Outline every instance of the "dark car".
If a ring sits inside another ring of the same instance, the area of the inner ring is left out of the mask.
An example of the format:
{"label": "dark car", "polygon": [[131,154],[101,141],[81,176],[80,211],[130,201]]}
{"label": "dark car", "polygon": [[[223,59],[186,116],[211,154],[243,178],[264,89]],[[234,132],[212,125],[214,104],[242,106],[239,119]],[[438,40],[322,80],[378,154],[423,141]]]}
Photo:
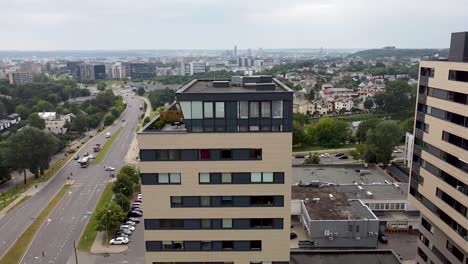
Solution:
{"label": "dark car", "polygon": [[378,241],[383,244],[387,244],[388,243],[388,239],[387,238],[384,234],[379,232],[378,237]]}
{"label": "dark car", "polygon": [[80,156],[78,155],[77,154],[74,158],[74,160],[79,160]]}
{"label": "dark car", "polygon": [[128,237],[128,235],[123,232],[119,230],[120,231],[118,231],[113,234],[113,238],[118,237]]}
{"label": "dark car", "polygon": [[305,158],[305,154],[299,154],[297,155],[296,155],[293,157],[298,159],[301,158]]}
{"label": "dark car", "polygon": [[337,159],[343,160],[344,159],[349,159],[349,157],[345,155],[341,156]]}
{"label": "dark car", "polygon": [[291,240],[297,238],[297,234],[293,232],[290,233],[290,238]]}
{"label": "dark car", "polygon": [[333,156],[337,157],[340,157],[346,155],[343,153],[338,153]]}
{"label": "dark car", "polygon": [[141,217],[143,215],[142,212],[132,210],[128,215],[130,217]]}
{"label": "dark car", "polygon": [[132,221],[136,223],[139,223],[140,221],[139,217],[127,217],[123,220],[125,221],[123,222]]}

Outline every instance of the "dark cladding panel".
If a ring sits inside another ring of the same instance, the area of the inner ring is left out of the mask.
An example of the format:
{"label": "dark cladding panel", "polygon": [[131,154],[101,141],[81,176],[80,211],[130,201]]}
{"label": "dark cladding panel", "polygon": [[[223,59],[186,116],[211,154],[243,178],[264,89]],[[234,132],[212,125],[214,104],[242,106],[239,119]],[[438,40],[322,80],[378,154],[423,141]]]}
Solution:
{"label": "dark cladding panel", "polygon": [[458,62],[468,62],[468,32],[455,32],[457,33],[452,33],[451,37],[451,41],[449,55],[448,59],[449,61]]}

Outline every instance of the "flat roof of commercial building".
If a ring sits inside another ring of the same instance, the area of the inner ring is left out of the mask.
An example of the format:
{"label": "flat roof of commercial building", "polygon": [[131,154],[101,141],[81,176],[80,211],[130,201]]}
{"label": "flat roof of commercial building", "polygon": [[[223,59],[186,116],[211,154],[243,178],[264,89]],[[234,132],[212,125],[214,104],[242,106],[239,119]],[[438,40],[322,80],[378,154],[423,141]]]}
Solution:
{"label": "flat roof of commercial building", "polygon": [[[313,220],[353,220],[376,219],[372,212],[358,200],[349,200],[345,193],[338,191],[335,186],[314,187],[308,186],[292,186],[292,200],[301,200],[305,201],[305,206],[312,221]],[[330,199],[330,193],[334,197]],[[318,198],[321,200],[315,201],[313,200]]]}
{"label": "flat roof of commercial building", "polygon": [[[408,188],[408,184],[404,183],[398,183],[399,187],[398,188],[391,184],[362,185],[362,190],[358,189],[357,185],[341,185],[336,187],[339,191],[345,193],[350,199],[373,200],[406,200]],[[371,192],[372,194],[370,197],[366,192]]]}
{"label": "flat roof of commercial building", "polygon": [[[318,181],[324,183],[332,183],[336,185],[344,185],[357,183],[363,185],[380,183],[385,185],[385,180],[393,183],[395,180],[387,174],[374,165],[370,165],[366,168],[359,164],[347,164],[333,165],[293,165],[292,182],[297,183],[300,181],[305,182]],[[360,170],[364,170],[367,172],[361,175]]]}
{"label": "flat roof of commercial building", "polygon": [[[234,86],[231,81],[227,79],[217,80],[203,80],[195,79],[183,85],[177,92],[180,93],[267,93],[290,92],[294,92],[281,82],[275,78],[272,78],[272,84],[274,84],[274,87],[270,89],[256,89],[256,86],[251,86],[247,85],[243,86]],[[213,82],[223,82],[225,87],[217,87],[213,86]],[[257,85],[267,85],[264,83],[260,83]]]}
{"label": "flat roof of commercial building", "polygon": [[317,251],[313,251],[301,252],[291,252],[290,257],[290,263],[293,264],[344,264],[342,263],[351,264],[360,264],[364,263],[369,264],[399,264],[401,263],[396,256],[391,250],[354,250],[350,251],[346,250],[337,250]]}

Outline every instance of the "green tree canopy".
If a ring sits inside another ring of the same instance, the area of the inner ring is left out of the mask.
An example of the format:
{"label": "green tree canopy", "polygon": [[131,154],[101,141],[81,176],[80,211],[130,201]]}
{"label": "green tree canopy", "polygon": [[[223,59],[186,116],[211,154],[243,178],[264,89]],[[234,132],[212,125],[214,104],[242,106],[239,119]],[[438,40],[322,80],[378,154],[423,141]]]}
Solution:
{"label": "green tree canopy", "polygon": [[28,122],[30,126],[35,127],[39,129],[45,129],[46,125],[45,120],[41,118],[38,114],[39,113],[31,113],[28,118]]}
{"label": "green tree canopy", "polygon": [[402,134],[400,127],[395,121],[382,121],[374,129],[367,131],[367,141],[368,151],[374,155],[377,162],[389,163],[392,154],[395,147],[400,142]]}
{"label": "green tree canopy", "polygon": [[320,162],[320,158],[318,154],[319,153],[315,153],[313,154],[309,153],[307,158],[304,160],[304,164],[319,164]]}
{"label": "green tree canopy", "polygon": [[113,125],[111,124],[115,121],[115,117],[112,115],[107,115],[104,120],[104,125],[106,126],[108,126]]}
{"label": "green tree canopy", "polygon": [[96,215],[97,223],[96,227],[95,227],[97,231],[112,231],[118,228],[122,222],[122,221],[125,217],[125,213],[122,209],[117,203],[113,201],[105,208],[103,208],[97,211]]}
{"label": "green tree canopy", "polygon": [[368,97],[369,98],[366,98],[363,104],[365,109],[371,109],[374,105],[374,100]]}
{"label": "green tree canopy", "polygon": [[19,170],[23,170],[28,169],[37,177],[47,169],[48,169],[50,159],[57,151],[60,145],[60,140],[51,134],[34,127],[27,127],[18,131],[7,139],[4,146],[5,147],[4,156],[7,165],[12,168]]}
{"label": "green tree canopy", "polygon": [[125,165],[120,169],[120,173],[122,173],[128,175],[132,181],[136,184],[138,184],[140,179],[138,171],[135,168],[135,167],[129,165]]}
{"label": "green tree canopy", "polygon": [[119,205],[124,212],[128,212],[130,209],[130,202],[128,198],[124,194],[120,193],[116,193],[114,197],[114,199],[115,203]]}
{"label": "green tree canopy", "polygon": [[137,91],[137,94],[140,96],[144,95],[145,91],[146,90],[142,87],[139,87]]}
{"label": "green tree canopy", "polygon": [[377,124],[381,122],[382,121],[376,118],[371,118],[361,122],[358,127],[356,134],[357,140],[362,143],[366,142],[367,133],[370,129],[374,129],[377,125]]}
{"label": "green tree canopy", "polygon": [[101,81],[97,83],[97,89],[100,91],[105,91],[105,90],[107,86],[106,82],[105,81]]}
{"label": "green tree canopy", "polygon": [[117,180],[114,183],[113,188],[113,192],[116,193],[114,194],[121,193],[127,197],[130,197],[133,193],[133,182],[129,176],[123,173],[119,173],[117,176]]}
{"label": "green tree canopy", "polygon": [[408,84],[407,81],[401,80],[395,80],[397,81],[386,82],[385,93],[380,93],[374,96],[375,102],[380,110],[386,113],[399,117],[408,118],[414,115],[415,108],[416,88]]}
{"label": "green tree canopy", "polygon": [[163,106],[166,103],[172,103],[175,99],[175,91],[171,89],[167,88],[161,90],[157,90],[149,92],[148,98],[153,108],[158,108],[159,106]]}

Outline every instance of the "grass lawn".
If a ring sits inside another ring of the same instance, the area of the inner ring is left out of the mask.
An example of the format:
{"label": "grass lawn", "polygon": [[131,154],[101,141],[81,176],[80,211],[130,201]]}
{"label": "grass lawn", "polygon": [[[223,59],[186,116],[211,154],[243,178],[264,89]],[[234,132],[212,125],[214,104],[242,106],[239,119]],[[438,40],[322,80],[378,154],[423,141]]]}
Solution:
{"label": "grass lawn", "polygon": [[358,144],[347,144],[339,147],[327,148],[319,146],[305,146],[293,148],[293,152],[313,151],[325,150],[329,150],[347,148],[353,148]]}
{"label": "grass lawn", "polygon": [[122,130],[124,128],[120,127],[104,144],[101,149],[96,156],[96,158],[90,163],[95,164],[99,164],[104,158],[106,154]]}
{"label": "grass lawn", "polygon": [[104,189],[102,194],[94,210],[94,211],[83,232],[78,243],[77,247],[79,250],[89,252],[96,237],[97,233],[95,228],[97,224],[96,213],[99,210],[108,206],[113,196],[112,187],[112,183],[108,183]]}
{"label": "grass lawn", "polygon": [[25,202],[30,198],[32,197],[30,196],[24,196],[21,200],[9,209],[6,211],[6,215],[7,214],[12,211],[16,208],[18,207]]}
{"label": "grass lawn", "polygon": [[20,263],[21,259],[25,253],[29,244],[30,244],[32,240],[43,223],[47,218],[52,211],[63,197],[70,187],[72,185],[64,185],[55,196],[49,203],[42,211],[39,215],[29,226],[13,245],[10,248],[0,260],[0,263],[5,264],[13,264]]}

